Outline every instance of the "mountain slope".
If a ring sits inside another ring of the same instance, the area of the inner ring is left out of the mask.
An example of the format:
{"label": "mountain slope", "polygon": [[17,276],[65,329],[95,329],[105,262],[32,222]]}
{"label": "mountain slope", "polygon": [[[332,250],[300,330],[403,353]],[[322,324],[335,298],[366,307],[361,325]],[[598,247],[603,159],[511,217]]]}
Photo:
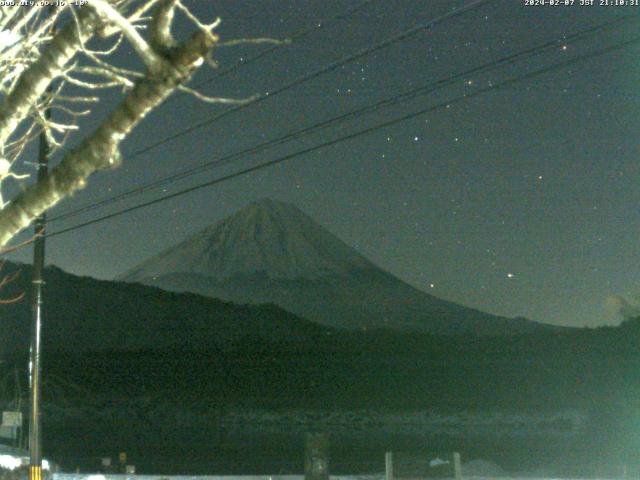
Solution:
{"label": "mountain slope", "polygon": [[484,334],[512,334],[537,330],[542,325],[523,319],[509,319],[492,315],[443,300],[418,290],[376,266],[292,205],[267,199],[252,204],[233,215],[147,260],[119,278],[124,281],[141,283],[175,291],[188,291],[240,303],[273,303],[304,318],[333,327],[350,329],[387,328],[443,334],[471,333]]}
{"label": "mountain slope", "polygon": [[223,282],[240,277],[255,275],[266,275],[269,279],[285,280],[314,279],[325,276],[345,274],[356,269],[376,268],[370,262],[292,205],[267,199],[255,203],[173,247],[149,259],[120,277],[129,281],[137,281],[171,273],[186,273],[204,276],[217,282]]}
{"label": "mountain slope", "polygon": [[[326,333],[330,330],[300,318],[273,305],[243,306],[188,293],[174,293],[147,286],[97,280],[87,277],[79,277],[65,272],[55,267],[47,267],[45,271],[43,340],[45,351],[62,350],[77,352],[94,351],[189,348],[195,350],[225,348],[249,336],[277,342],[304,342]],[[0,312],[0,355],[28,351],[31,316],[29,302],[25,299],[20,302],[1,306]],[[32,267],[6,264],[4,274],[19,268],[21,273],[17,280],[2,290],[2,298],[10,298],[21,292],[29,292]]]}

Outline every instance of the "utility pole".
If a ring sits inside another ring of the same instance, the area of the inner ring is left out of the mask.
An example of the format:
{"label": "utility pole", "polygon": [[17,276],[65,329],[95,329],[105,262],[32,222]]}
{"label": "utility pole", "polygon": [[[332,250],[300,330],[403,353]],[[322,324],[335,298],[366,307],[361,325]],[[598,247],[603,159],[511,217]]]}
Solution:
{"label": "utility pole", "polygon": [[[41,370],[41,336],[42,314],[42,288],[44,283],[43,276],[45,252],[45,239],[46,213],[42,213],[36,220],[34,230],[35,237],[32,276],[32,291],[31,302],[32,314],[30,360],[30,388],[29,449],[30,457],[29,480],[42,480],[42,472],[40,398]],[[46,134],[42,132],[39,139],[39,148],[37,178],[38,182],[46,181],[48,174],[48,165],[50,146]],[[45,110],[44,115],[47,120],[51,118],[50,108]]]}
{"label": "utility pole", "polygon": [[[30,457],[29,480],[42,480],[41,421],[41,414],[40,410],[41,400],[40,392],[41,384],[41,342],[43,279],[45,252],[45,238],[46,212],[44,212],[35,220],[34,229],[35,236],[32,275],[32,289],[31,302],[32,314],[31,337],[29,373],[30,371],[30,406],[29,429],[29,451]],[[51,147],[44,128],[39,137],[39,143],[37,177],[37,183],[45,182],[48,178],[49,168],[49,158]],[[51,109],[47,107],[44,111],[45,122],[51,119]],[[51,5],[50,14],[55,16],[55,6]],[[46,93],[53,92],[50,85]]]}
{"label": "utility pole", "polygon": [[23,412],[22,403],[22,389],[20,381],[20,370],[16,367],[14,371],[14,377],[15,399],[16,411],[20,412],[20,425],[17,432],[16,437],[14,440],[14,446],[19,448],[23,448],[24,428]]}

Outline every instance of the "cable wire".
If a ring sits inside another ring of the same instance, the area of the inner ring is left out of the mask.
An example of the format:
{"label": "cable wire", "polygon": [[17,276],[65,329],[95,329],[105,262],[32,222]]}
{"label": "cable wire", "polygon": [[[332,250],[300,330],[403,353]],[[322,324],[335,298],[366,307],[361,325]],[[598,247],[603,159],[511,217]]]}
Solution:
{"label": "cable wire", "polygon": [[134,188],[114,196],[78,208],[51,218],[49,223],[76,216],[157,188],[167,185],[209,169],[222,166],[247,156],[301,137],[350,119],[357,118],[363,115],[400,102],[410,100],[418,96],[428,94],[452,84],[461,79],[465,79],[473,75],[493,70],[534,56],[556,47],[560,41],[569,44],[608,29],[616,27],[630,20],[640,20],[635,14],[602,23],[564,37],[560,40],[553,40],[501,58],[496,60],[424,85],[410,89],[392,97],[385,98],[373,103],[289,133],[276,139],[272,139],[228,155],[211,160],[197,166],[183,170],[162,178]]}
{"label": "cable wire", "polygon": [[640,43],[640,36],[639,36],[595,52],[591,52],[556,64],[539,69],[524,75],[514,77],[492,85],[458,97],[378,124],[277,158],[253,166],[170,194],[145,202],[60,230],[46,234],[45,237],[53,237],[95,224],[136,210],[160,203],[201,189],[219,184],[229,180],[273,166],[303,155],[317,151],[367,134],[427,114],[470,99],[491,91],[495,91],[520,82],[533,79],[557,70]]}
{"label": "cable wire", "polygon": [[330,72],[370,54],[411,37],[423,31],[431,28],[445,21],[455,18],[495,0],[475,0],[464,6],[419,25],[404,31],[380,42],[323,67],[311,73],[302,76],[286,84],[275,89],[258,95],[251,100],[247,102],[225,110],[216,115],[132,152],[124,156],[131,158],[139,156],[160,146],[208,125],[212,124],[229,115],[242,110],[287,91],[297,86]]}

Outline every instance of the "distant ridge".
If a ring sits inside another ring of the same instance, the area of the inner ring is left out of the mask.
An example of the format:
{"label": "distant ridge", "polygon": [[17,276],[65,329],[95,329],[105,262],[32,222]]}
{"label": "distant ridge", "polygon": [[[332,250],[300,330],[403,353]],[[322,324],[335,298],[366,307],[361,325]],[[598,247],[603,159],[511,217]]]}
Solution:
{"label": "distant ridge", "polygon": [[378,267],[293,205],[269,199],[264,199],[254,203],[172,247],[144,261],[121,276],[119,280],[142,283],[173,291],[188,291],[239,303],[272,303],[307,319],[332,327],[350,329],[384,328],[440,334],[518,334],[551,327],[522,318],[512,319],[493,315],[440,299],[415,288]]}
{"label": "distant ridge", "polygon": [[[188,293],[174,293],[143,285],[136,285],[77,276],[67,273],[56,267],[50,266],[45,269],[46,286],[44,290],[45,320],[43,324],[43,343],[45,352],[60,351],[77,352],[159,350],[182,348],[211,351],[221,348],[227,348],[249,336],[261,338],[263,342],[288,343],[307,343],[317,336],[332,333],[330,329],[300,318],[273,305],[238,305]],[[0,355],[28,352],[30,339],[30,302],[22,301],[5,305],[0,308]],[[2,273],[8,274],[20,270],[18,278],[2,290],[3,298],[11,298],[22,292],[28,291],[31,279],[31,266],[7,263]]]}

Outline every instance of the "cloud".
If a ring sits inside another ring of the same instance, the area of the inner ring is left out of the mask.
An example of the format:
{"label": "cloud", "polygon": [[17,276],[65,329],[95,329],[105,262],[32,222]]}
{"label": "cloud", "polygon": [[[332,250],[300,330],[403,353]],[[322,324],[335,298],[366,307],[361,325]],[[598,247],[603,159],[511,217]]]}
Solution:
{"label": "cloud", "polygon": [[640,317],[640,305],[632,303],[627,300],[623,297],[618,295],[610,295],[605,300],[605,307],[607,311],[617,316],[622,317],[623,320],[627,320]]}

